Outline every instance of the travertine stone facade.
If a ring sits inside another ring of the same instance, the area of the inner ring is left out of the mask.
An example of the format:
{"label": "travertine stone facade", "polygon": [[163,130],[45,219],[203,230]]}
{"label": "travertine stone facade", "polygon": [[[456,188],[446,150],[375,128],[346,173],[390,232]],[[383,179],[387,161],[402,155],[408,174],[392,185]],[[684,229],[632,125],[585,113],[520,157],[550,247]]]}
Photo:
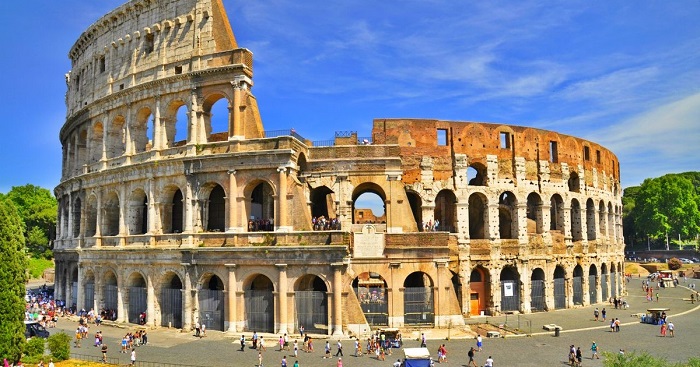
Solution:
{"label": "travertine stone facade", "polygon": [[[509,125],[413,119],[375,119],[371,138],[358,139],[356,134],[336,134],[333,145],[310,142],[293,130],[265,132],[253,93],[252,52],[237,46],[221,0],[133,0],[99,19],[83,33],[69,53],[73,68],[67,75],[67,118],[60,134],[63,150],[63,177],[55,192],[59,202],[58,236],[55,242],[57,296],[80,308],[113,309],[118,321],[135,323],[145,310],[148,325],[190,329],[197,321],[221,331],[291,332],[303,324],[308,331],[329,334],[358,334],[379,326],[428,325],[438,327],[463,325],[465,316],[515,311],[528,313],[600,302],[624,292],[619,165],[614,154],[596,143],[550,131]],[[368,220],[354,202],[364,193],[376,194],[384,203],[384,215]],[[225,103],[224,130],[216,131],[212,109],[216,103]],[[311,223],[319,216],[338,224],[323,230]]]}

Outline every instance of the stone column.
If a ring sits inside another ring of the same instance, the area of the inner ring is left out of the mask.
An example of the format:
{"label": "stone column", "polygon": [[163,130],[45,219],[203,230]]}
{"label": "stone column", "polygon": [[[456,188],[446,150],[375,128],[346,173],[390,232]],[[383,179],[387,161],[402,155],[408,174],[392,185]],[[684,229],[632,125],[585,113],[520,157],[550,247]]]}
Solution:
{"label": "stone column", "polygon": [[485,237],[488,239],[500,239],[499,216],[499,203],[494,203],[492,204],[487,204],[486,208],[488,215],[488,223],[484,223],[485,228]]}
{"label": "stone column", "polygon": [[278,294],[279,320],[279,329],[278,333],[281,334],[288,333],[287,306],[287,264],[275,264],[279,271],[279,290]]}
{"label": "stone column", "polygon": [[96,192],[96,207],[95,230],[95,235],[94,233],[95,241],[95,247],[101,247],[102,241],[101,237],[102,215],[102,192],[98,189]]}
{"label": "stone column", "polygon": [[277,170],[279,174],[279,186],[278,205],[277,222],[277,226],[276,230],[283,232],[288,232],[292,229],[286,224],[288,223],[287,218],[287,167],[278,167]]}
{"label": "stone column", "polygon": [[[77,268],[78,272],[77,289],[77,300],[75,300],[76,304],[77,305],[76,310],[80,310],[80,309],[85,307],[84,292],[84,284],[82,283],[83,277],[83,266],[78,264]],[[90,310],[85,310],[88,311]]]}
{"label": "stone column", "polygon": [[531,313],[532,307],[532,293],[531,272],[528,260],[523,260],[521,265],[518,269],[519,276],[520,278],[519,283],[522,285],[521,290],[521,311],[524,313]]}
{"label": "stone column", "polygon": [[516,214],[514,219],[517,220],[517,231],[518,236],[517,236],[519,243],[524,244],[528,243],[527,218],[527,202],[519,202],[516,207]]}
{"label": "stone column", "polygon": [[228,170],[229,179],[229,183],[228,192],[226,199],[228,205],[228,209],[226,217],[227,221],[227,225],[226,232],[243,232],[237,227],[236,222],[237,217],[236,215],[238,203],[236,174],[237,170]]}
{"label": "stone column", "polygon": [[132,109],[131,111],[132,103],[127,101],[127,111],[125,119],[125,144],[124,155],[129,156],[134,155],[134,145],[132,139],[131,125],[132,121]]}
{"label": "stone column", "polygon": [[337,336],[343,335],[342,324],[342,269],[344,265],[343,263],[332,263],[331,266],[333,269],[333,291],[332,295],[333,299],[333,314],[332,335]]}
{"label": "stone column", "polygon": [[67,202],[68,211],[67,226],[64,237],[70,241],[73,237],[73,230],[72,232],[73,224],[73,210],[72,205],[73,207],[72,191],[69,191],[68,194]]}
{"label": "stone column", "polygon": [[149,327],[156,327],[155,306],[155,291],[153,281],[153,276],[149,273],[146,278],[147,285],[147,318],[146,322]]}
{"label": "stone column", "polygon": [[128,229],[126,225],[126,218],[128,214],[128,202],[127,196],[126,185],[121,185],[119,192],[119,200],[120,204],[119,211],[119,245],[122,246],[125,244],[125,237],[129,234]]}
{"label": "stone column", "polygon": [[[583,305],[586,306],[591,304],[590,299],[590,285],[588,272],[584,271],[582,265],[582,268],[583,272],[581,276],[582,279]],[[589,264],[588,269],[590,269],[590,265]]]}
{"label": "stone column", "polygon": [[163,149],[165,145],[164,143],[166,140],[165,134],[165,130],[161,119],[160,108],[160,97],[158,94],[156,97],[154,115],[154,120],[153,145],[152,150],[159,151]]}
{"label": "stone column", "polygon": [[184,271],[185,279],[184,283],[183,298],[182,296],[183,305],[182,309],[183,331],[188,332],[192,329],[192,319],[191,298],[192,288],[190,276],[189,271],[189,263],[183,263]]}
{"label": "stone column", "polygon": [[236,264],[224,264],[228,270],[228,283],[226,287],[227,292],[226,297],[227,302],[226,305],[228,328],[228,333],[235,333],[237,330],[236,324],[237,320],[236,316],[237,312],[236,297],[236,293],[237,288],[236,281]]}
{"label": "stone column", "polygon": [[129,289],[123,286],[123,282],[119,281],[117,289],[117,318],[116,322],[123,323],[128,321],[128,315],[125,314],[124,296],[124,292]]}
{"label": "stone column", "polygon": [[239,106],[241,105],[242,95],[241,97],[242,91],[239,84],[234,81],[231,82],[233,89],[233,100],[232,104],[229,108],[229,140],[237,136],[244,136],[244,129],[241,122],[241,115],[239,111]]}
{"label": "stone column", "polygon": [[149,234],[152,240],[154,239],[152,235],[157,234],[162,234],[158,227],[160,220],[157,216],[155,194],[155,184],[153,179],[149,177],[148,182],[148,191],[147,206],[146,210],[148,211],[147,220],[148,220],[147,227],[147,234]]}
{"label": "stone column", "polygon": [[187,145],[194,145],[199,143],[198,132],[198,113],[199,107],[197,101],[197,95],[194,89],[190,97],[189,121],[188,128]]}

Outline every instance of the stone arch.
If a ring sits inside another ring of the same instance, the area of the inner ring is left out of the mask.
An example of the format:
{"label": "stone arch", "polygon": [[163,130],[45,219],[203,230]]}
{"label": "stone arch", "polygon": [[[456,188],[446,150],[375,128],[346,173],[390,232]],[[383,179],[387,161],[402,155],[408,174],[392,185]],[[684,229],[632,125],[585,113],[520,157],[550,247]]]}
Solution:
{"label": "stone arch", "polygon": [[543,202],[539,194],[535,192],[533,192],[528,195],[527,200],[527,211],[526,215],[527,221],[527,232],[530,233],[542,234],[544,232],[543,217]]}
{"label": "stone arch", "polygon": [[566,271],[562,265],[556,265],[553,275],[554,285],[554,309],[562,309],[566,308]]}
{"label": "stone arch", "polygon": [[155,123],[154,115],[150,107],[144,106],[137,110],[133,124],[132,123],[130,134],[133,141],[135,154],[136,153],[144,152],[149,150],[153,147]]}
{"label": "stone arch", "polygon": [[517,210],[517,198],[511,191],[504,191],[499,197],[499,231],[501,239],[518,239]]}
{"label": "stone arch", "polygon": [[90,151],[89,152],[89,162],[90,164],[99,162],[102,158],[104,138],[104,127],[102,122],[96,122],[92,127],[89,142]]}
{"label": "stone arch", "polygon": [[185,145],[187,141],[189,133],[188,129],[190,116],[189,106],[181,99],[174,99],[167,105],[165,117],[160,118],[165,128],[166,141],[165,144],[167,148]]}
{"label": "stone arch", "polygon": [[439,222],[437,229],[439,231],[444,231],[454,233],[457,231],[457,220],[456,207],[457,199],[453,191],[446,189],[442,189],[437,195],[435,199],[434,219]]}
{"label": "stone arch", "polygon": [[148,231],[148,198],[144,190],[139,188],[131,192],[127,206],[127,216],[126,221],[129,235],[135,235],[146,234]]}
{"label": "stone arch", "polygon": [[161,321],[160,325],[163,326],[178,328],[182,328],[183,324],[183,301],[182,296],[184,287],[182,280],[178,274],[173,271],[168,271],[163,275],[161,284],[159,304],[160,308]]}
{"label": "stone arch", "polygon": [[223,92],[215,92],[204,98],[202,105],[206,138],[206,142],[211,142],[224,141],[228,140],[229,130],[229,122],[230,114],[229,109],[230,103],[228,98]]}
{"label": "stone arch", "polygon": [[297,168],[298,166],[297,176],[303,176],[308,170],[308,164],[306,156],[302,151],[298,156],[297,161]]}
{"label": "stone arch", "polygon": [[78,163],[73,171],[82,173],[82,165],[87,164],[89,159],[87,150],[88,144],[88,133],[87,129],[83,128],[78,132],[75,150],[76,150],[76,160]]}
{"label": "stone arch", "polygon": [[206,329],[213,330],[224,331],[225,309],[225,286],[223,280],[217,274],[207,273],[201,278],[200,285],[200,289],[198,293],[199,313],[199,320],[201,324],[206,325]]}
{"label": "stone arch", "polygon": [[573,303],[576,305],[583,305],[583,270],[582,265],[578,264],[574,267],[572,280],[573,284]]}
{"label": "stone arch", "polygon": [[351,284],[353,288],[361,307],[367,321],[370,326],[384,326],[388,325],[388,308],[387,283],[380,273],[374,272],[363,272],[356,277]]}
{"label": "stone arch", "polygon": [[161,213],[162,233],[181,233],[184,229],[184,197],[181,189],[176,185],[168,185],[164,188],[162,198],[163,201]]}
{"label": "stone arch", "polygon": [[102,231],[101,231],[104,236],[114,236],[118,235],[120,231],[119,227],[120,217],[120,202],[118,194],[114,191],[110,191],[106,196],[105,200],[103,214],[104,212],[104,217],[102,221]]}
{"label": "stone arch", "polygon": [[305,274],[297,279],[294,285],[294,296],[297,327],[300,331],[302,325],[307,332],[327,335],[329,332],[328,319],[329,321],[328,302],[328,285],[324,279],[317,275],[313,274]]}
{"label": "stone arch", "polygon": [[514,311],[520,311],[520,276],[516,267],[512,265],[507,265],[502,269],[500,274],[501,296],[501,309],[503,312]]}
{"label": "stone arch", "polygon": [[589,268],[588,277],[589,291],[589,295],[590,303],[593,304],[597,303],[598,301],[597,282],[598,272],[597,268],[595,264],[591,264]]}
{"label": "stone arch", "polygon": [[489,220],[487,207],[488,205],[488,199],[483,193],[474,193],[469,196],[469,237],[472,239],[488,239],[488,228]]}
{"label": "stone arch", "polygon": [[109,127],[107,135],[107,146],[106,155],[107,159],[119,157],[125,153],[126,143],[126,119],[121,115],[117,115],[113,120]]}
{"label": "stone arch", "polygon": [[85,209],[85,216],[86,214],[85,223],[85,237],[91,237],[95,236],[97,227],[97,197],[93,194],[88,197],[87,203]]}
{"label": "stone arch", "polygon": [[418,193],[412,190],[407,189],[406,194],[413,216],[414,220],[419,231],[425,231],[425,226],[423,225],[422,214],[422,199]]}
{"label": "stone arch", "polygon": [[117,320],[118,300],[118,279],[114,269],[107,269],[103,274],[102,278],[103,290],[103,303],[105,310],[105,318],[108,320]]}
{"label": "stone arch", "polygon": [[[371,223],[386,223],[386,207],[384,203],[386,203],[386,195],[382,187],[372,182],[366,182],[358,185],[353,191],[352,197],[353,207],[352,215],[353,215],[352,222],[356,224]],[[376,195],[382,203],[383,214],[380,217],[375,214],[373,210],[366,208],[360,208],[356,207],[357,202],[359,197],[364,194],[369,194]]]}
{"label": "stone arch", "polygon": [[81,235],[82,213],[82,202],[80,197],[76,197],[73,201],[72,208],[72,218],[73,222],[72,235],[73,238],[77,238]]}
{"label": "stone arch", "polygon": [[271,333],[274,332],[275,315],[274,302],[274,283],[266,276],[260,273],[249,276],[244,282],[244,291],[246,323],[246,330],[250,331],[265,332]]}
{"label": "stone arch", "polygon": [[92,269],[86,269],[83,275],[82,284],[83,282],[83,291],[84,301],[83,305],[79,305],[87,311],[95,308],[95,275]]}
{"label": "stone arch", "polygon": [[488,306],[491,302],[490,297],[490,274],[487,269],[480,265],[473,268],[470,274],[469,280],[470,296],[470,314],[475,316],[488,311]]}
{"label": "stone arch", "polygon": [[311,213],[313,218],[317,219],[314,223],[314,230],[324,229],[324,224],[320,223],[323,222],[327,219],[335,218],[335,207],[334,192],[326,186],[321,186],[312,189],[310,193]]}
{"label": "stone arch", "polygon": [[545,273],[543,269],[538,267],[532,270],[531,279],[531,309],[533,312],[538,311],[546,311],[545,286]]}
{"label": "stone arch", "polygon": [[586,215],[587,237],[588,240],[596,240],[597,231],[596,226],[595,220],[596,216],[595,209],[595,205],[592,199],[590,197],[586,203]]}
{"label": "stone arch", "polygon": [[433,281],[428,274],[420,271],[416,271],[408,275],[404,281],[404,323],[408,325],[433,324],[435,315],[434,310],[434,296]]}
{"label": "stone arch", "polygon": [[550,231],[560,231],[561,234],[563,234],[565,229],[564,208],[564,203],[562,197],[558,194],[553,194],[550,200]]}
{"label": "stone arch", "polygon": [[468,185],[473,186],[487,186],[488,180],[487,169],[485,165],[479,162],[471,163],[467,169],[467,179]]}
{"label": "stone arch", "polygon": [[274,231],[275,205],[275,199],[280,200],[276,196],[273,187],[269,182],[262,180],[255,180],[246,186],[245,195],[249,201],[247,207],[248,214],[246,218],[249,218],[248,227],[248,232],[263,231]]}
{"label": "stone arch", "polygon": [[577,172],[570,172],[570,174],[569,178],[567,182],[569,191],[572,192],[580,192],[580,181],[579,176]]}
{"label": "stone arch", "polygon": [[200,194],[207,199],[203,201],[203,208],[201,208],[201,213],[203,214],[202,225],[205,230],[211,232],[225,232],[226,204],[226,192],[222,186],[216,183],[209,183],[204,186]]}
{"label": "stone arch", "polygon": [[[146,313],[147,307],[147,287],[146,276],[139,271],[134,271],[128,276],[127,281],[128,293],[127,302],[128,308],[127,306],[128,323],[139,324],[145,322],[145,318],[141,316]],[[147,315],[147,317],[152,317],[152,315]]]}
{"label": "stone arch", "polygon": [[607,215],[608,220],[607,222],[609,227],[608,230],[608,236],[610,240],[614,237],[615,229],[614,214],[613,207],[611,202],[608,202],[607,212],[608,216]]}
{"label": "stone arch", "polygon": [[605,204],[603,200],[599,201],[598,212],[599,232],[601,236],[605,236],[607,234],[606,215],[606,209]]}
{"label": "stone arch", "polygon": [[570,229],[571,233],[572,241],[579,241],[583,240],[582,221],[582,212],[580,202],[576,199],[571,199],[570,218]]}

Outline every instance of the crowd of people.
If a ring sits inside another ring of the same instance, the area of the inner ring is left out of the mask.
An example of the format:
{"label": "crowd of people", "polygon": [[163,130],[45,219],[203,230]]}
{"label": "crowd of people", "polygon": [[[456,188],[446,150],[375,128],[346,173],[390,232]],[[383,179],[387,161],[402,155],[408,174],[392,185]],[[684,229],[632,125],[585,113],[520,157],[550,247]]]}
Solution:
{"label": "crowd of people", "polygon": [[312,218],[312,226],[313,230],[317,231],[328,230],[341,230],[340,222],[337,218],[333,218],[329,219],[322,215],[322,216]]}

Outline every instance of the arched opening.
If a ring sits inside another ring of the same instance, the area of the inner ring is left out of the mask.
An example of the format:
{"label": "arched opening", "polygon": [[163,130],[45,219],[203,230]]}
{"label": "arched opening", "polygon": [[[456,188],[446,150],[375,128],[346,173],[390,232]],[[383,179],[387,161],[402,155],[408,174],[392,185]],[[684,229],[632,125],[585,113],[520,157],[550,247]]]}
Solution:
{"label": "arched opening", "polygon": [[294,293],[297,321],[297,328],[300,329],[302,325],[307,332],[321,334],[329,334],[328,321],[329,316],[328,311],[328,306],[327,287],[323,279],[315,275],[307,274],[298,279],[295,286],[295,295]]}
{"label": "arched opening", "polygon": [[591,304],[594,304],[598,302],[596,280],[598,274],[597,273],[597,269],[595,265],[596,264],[591,264],[589,271],[588,281],[589,285],[589,292],[590,300]]}
{"label": "arched opening", "polygon": [[512,192],[504,192],[499,197],[499,230],[501,239],[518,239],[517,213],[516,210],[517,200]]}
{"label": "arched opening", "polygon": [[136,114],[136,118],[130,132],[134,145],[134,149],[135,153],[144,152],[150,150],[153,146],[154,134],[153,136],[155,120],[154,121],[154,116],[149,107],[142,107]]}
{"label": "arched opening", "polygon": [[[142,314],[145,314],[147,309],[147,293],[146,282],[143,276],[140,273],[136,272],[131,274],[128,281],[128,310],[127,314],[129,323],[138,324],[146,320],[141,318]],[[152,315],[147,315],[147,317],[152,317]]]}
{"label": "arched opening", "polygon": [[136,189],[132,194],[129,200],[128,207],[128,215],[127,220],[128,230],[130,235],[138,235],[147,233],[148,227],[148,202],[147,197],[144,191],[140,189]]}
{"label": "arched opening", "polygon": [[103,277],[103,283],[104,315],[103,313],[104,319],[113,321],[117,319],[118,301],[118,291],[117,278],[115,274],[111,271],[107,271]]}
{"label": "arched opening", "polygon": [[89,141],[89,162],[90,164],[99,162],[102,158],[103,146],[104,132],[104,128],[102,122],[98,122],[93,125]]}
{"label": "arched opening", "polygon": [[568,188],[570,192],[580,192],[580,182],[578,173],[574,172],[571,172],[567,183],[568,183]]}
{"label": "arched opening", "polygon": [[500,275],[501,289],[501,309],[503,312],[512,311],[520,311],[520,277],[516,268],[510,265],[503,268]]}
{"label": "arched opening", "polygon": [[609,296],[608,287],[608,271],[607,266],[604,262],[601,266],[601,300],[604,301],[608,300]]}
{"label": "arched opening", "polygon": [[91,237],[95,236],[97,227],[97,200],[95,196],[91,195],[88,199],[85,212],[86,213],[85,228],[85,237]]}
{"label": "arched opening", "polygon": [[408,325],[430,325],[434,324],[434,309],[433,286],[432,279],[425,273],[419,271],[411,273],[404,281],[404,323]]}
{"label": "arched opening", "polygon": [[119,198],[115,192],[111,192],[107,195],[104,207],[104,217],[102,225],[103,227],[102,234],[105,236],[115,236],[119,234],[119,227],[120,207]]}
{"label": "arched opening", "polygon": [[82,208],[81,199],[77,196],[73,203],[72,208],[73,213],[72,214],[73,225],[72,232],[72,237],[77,239],[80,235],[81,231],[81,222]]}
{"label": "arched opening", "polygon": [[162,211],[162,229],[163,233],[180,233],[183,231],[184,223],[184,198],[181,190],[176,186],[169,186],[164,189],[163,198],[164,203]]}
{"label": "arched opening", "polygon": [[208,97],[203,103],[204,119],[205,131],[206,129],[207,142],[215,142],[228,140],[229,128],[229,104],[227,99],[221,94],[217,94]]}
{"label": "arched opening", "polygon": [[422,200],[418,194],[412,191],[406,191],[407,198],[412,211],[413,217],[417,227],[418,231],[423,231],[424,227],[422,223]]}
{"label": "arched opening", "polygon": [[248,283],[244,293],[246,312],[247,331],[267,332],[271,333],[274,332],[274,299],[273,295],[274,287],[272,281],[264,275],[259,274]]}
{"label": "arched opening", "polygon": [[388,301],[386,291],[387,287],[387,283],[379,273],[371,272],[364,272],[354,279],[352,285],[366,319],[370,326],[384,326],[388,325]]}
{"label": "arched opening", "polygon": [[588,198],[586,205],[586,214],[587,236],[587,240],[595,240],[597,232],[595,222],[595,205],[592,199]]}
{"label": "arched opening", "polygon": [[182,328],[182,293],[183,287],[182,282],[179,276],[173,272],[169,272],[165,275],[163,284],[161,286],[161,294],[159,302],[161,317],[161,326],[164,326],[176,328]]}
{"label": "arched opening", "polygon": [[94,273],[88,270],[84,276],[83,284],[83,288],[84,302],[82,306],[86,311],[93,310],[95,309],[95,280]]}
{"label": "arched opening", "polygon": [[184,102],[180,100],[176,100],[171,103],[167,110],[166,116],[165,118],[161,117],[165,127],[166,140],[165,145],[168,148],[176,147],[185,145],[187,143],[189,119],[189,112],[187,107]]}
{"label": "arched opening", "polygon": [[224,295],[224,285],[222,280],[216,275],[212,275],[204,279],[200,291],[198,292],[199,310],[199,319],[201,324],[206,325],[206,329],[213,330],[224,331],[224,306],[225,302]]}
{"label": "arched opening", "polygon": [[274,231],[274,211],[275,203],[273,198],[274,194],[271,186],[266,182],[261,182],[255,186],[250,197],[251,201],[249,217],[248,230],[249,232],[260,231]]}
{"label": "arched opening", "polygon": [[106,158],[110,159],[122,156],[125,152],[126,141],[125,126],[125,118],[119,114],[113,121],[108,132]]}
{"label": "arched opening", "polygon": [[490,301],[489,295],[490,293],[490,278],[489,273],[485,268],[478,266],[471,271],[469,280],[470,296],[470,314],[476,316],[487,312],[488,305]]}
{"label": "arched opening", "polygon": [[79,133],[77,137],[76,148],[75,146],[76,152],[76,156],[77,154],[76,161],[78,162],[73,172],[82,173],[82,168],[83,164],[88,164],[87,139],[87,130],[83,129]]}
{"label": "arched opening", "polygon": [[572,241],[579,241],[583,240],[582,221],[582,216],[581,207],[577,199],[572,199],[571,203],[570,214],[570,222],[571,226],[570,229],[571,233]]}
{"label": "arched opening", "polygon": [[386,224],[387,220],[386,216],[385,199],[386,197],[382,189],[378,185],[371,183],[359,184],[355,190],[352,197],[353,201],[353,224]]}
{"label": "arched opening", "polygon": [[608,216],[608,221],[607,221],[609,229],[608,230],[608,236],[609,240],[613,240],[614,235],[615,231],[614,212],[613,210],[612,203],[608,202],[608,211],[607,209]]}
{"label": "arched opening", "polygon": [[210,232],[221,232],[225,231],[225,215],[226,207],[225,194],[224,190],[220,185],[216,184],[209,194],[207,207],[206,230]]}
{"label": "arched opening", "polygon": [[315,230],[321,230],[338,229],[338,223],[335,216],[336,208],[335,210],[334,192],[326,186],[323,186],[312,189],[310,194],[312,217],[312,225]]}
{"label": "arched opening", "polygon": [[487,169],[483,164],[479,163],[472,163],[467,169],[467,179],[468,185],[473,186],[487,186]]}
{"label": "arched opening", "polygon": [[563,235],[565,229],[564,208],[564,204],[563,200],[559,194],[554,194],[550,200],[550,231],[559,231],[560,234]]}
{"label": "arched opening", "polygon": [[573,274],[573,303],[576,305],[583,305],[583,270],[581,265],[577,265],[574,269]]}
{"label": "arched opening", "polygon": [[462,285],[461,278],[458,273],[454,272],[455,271],[450,270],[451,275],[452,290],[458,302],[460,310],[464,310],[463,306],[462,291]]}
{"label": "arched opening", "polygon": [[598,214],[599,226],[599,232],[602,237],[604,237],[607,235],[606,216],[606,212],[605,203],[602,201],[600,201],[598,209],[599,210]]}
{"label": "arched opening", "polygon": [[555,309],[562,309],[566,308],[566,274],[565,270],[561,265],[557,265],[554,272],[554,305]]}
{"label": "arched opening", "polygon": [[486,227],[488,223],[488,214],[487,207],[488,201],[484,195],[480,193],[475,193],[469,196],[469,235],[471,239],[487,239],[487,232]]}
{"label": "arched opening", "polygon": [[533,234],[541,234],[544,232],[542,208],[543,206],[542,200],[538,194],[533,192],[528,195],[527,200],[527,232]]}
{"label": "arched opening", "polygon": [[537,268],[532,271],[531,278],[531,309],[533,312],[538,311],[546,311],[545,292],[545,274],[542,268]]}
{"label": "arched opening", "polygon": [[457,228],[456,217],[457,219],[456,208],[457,199],[454,193],[450,190],[441,190],[436,197],[435,202],[434,216],[435,222],[434,228],[440,231],[455,233]]}

